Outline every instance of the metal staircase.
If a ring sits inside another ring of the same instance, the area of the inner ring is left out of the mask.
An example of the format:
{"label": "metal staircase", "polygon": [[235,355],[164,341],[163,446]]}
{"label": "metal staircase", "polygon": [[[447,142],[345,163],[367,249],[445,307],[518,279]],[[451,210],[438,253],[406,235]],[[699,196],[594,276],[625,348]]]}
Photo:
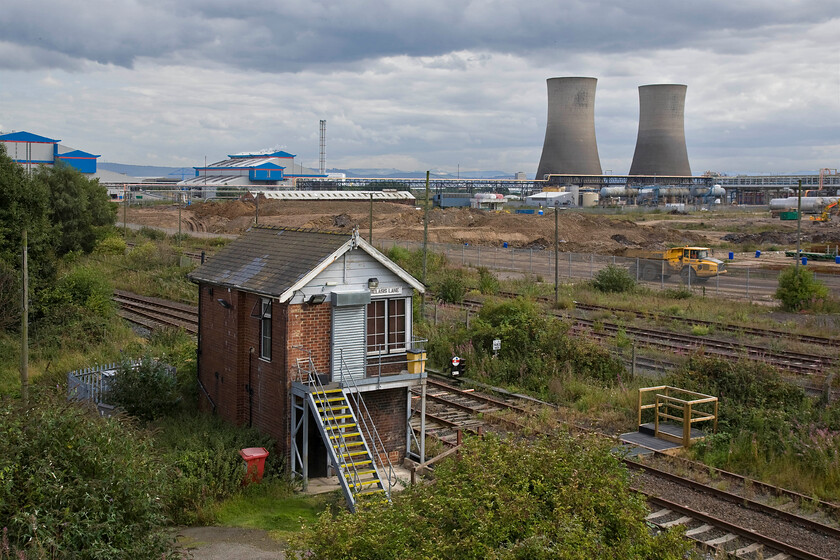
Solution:
{"label": "metal staircase", "polygon": [[[324,385],[310,358],[297,361],[299,380],[310,387],[306,397],[309,409],[313,411],[319,431],[327,449],[330,463],[336,472],[349,509],[354,512],[357,498],[361,495],[381,494],[386,499],[390,499],[391,480],[395,480],[392,467],[365,405],[355,386],[349,387],[334,383]],[[379,467],[385,467],[381,459],[384,454],[387,464],[385,481],[381,476]],[[374,442],[374,451],[368,446],[368,437]],[[351,405],[351,398],[356,408]]]}

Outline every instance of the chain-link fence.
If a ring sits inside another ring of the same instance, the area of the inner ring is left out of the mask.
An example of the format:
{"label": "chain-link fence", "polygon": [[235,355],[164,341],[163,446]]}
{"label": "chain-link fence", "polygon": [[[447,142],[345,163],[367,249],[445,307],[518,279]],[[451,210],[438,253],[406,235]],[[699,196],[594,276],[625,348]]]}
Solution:
{"label": "chain-link fence", "polygon": [[[684,288],[710,295],[757,300],[771,300],[778,286],[779,271],[728,263],[725,268],[725,273],[707,278],[699,278],[692,276],[668,275],[664,263],[655,274],[646,273],[639,259],[586,253],[560,252],[555,266],[555,252],[549,248],[539,249],[526,249],[506,247],[487,247],[464,245],[428,243],[428,251],[446,255],[448,261],[465,266],[485,267],[498,273],[503,272],[526,274],[546,282],[553,282],[556,268],[560,281],[591,279],[602,269],[611,264],[625,268],[634,275],[641,284],[654,288],[665,289]],[[815,278],[827,286],[833,297],[840,297],[840,275],[814,272]],[[396,245],[410,250],[422,248],[421,242],[383,240],[377,243],[380,250],[385,251]]]}

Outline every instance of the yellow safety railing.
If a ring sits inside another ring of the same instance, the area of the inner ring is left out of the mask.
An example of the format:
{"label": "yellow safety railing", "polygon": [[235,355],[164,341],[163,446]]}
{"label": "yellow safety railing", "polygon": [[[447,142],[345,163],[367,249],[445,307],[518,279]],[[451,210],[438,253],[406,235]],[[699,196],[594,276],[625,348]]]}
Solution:
{"label": "yellow safety railing", "polygon": [[[717,432],[718,407],[719,403],[717,397],[670,386],[665,385],[639,389],[638,416],[638,425],[642,426],[642,414],[644,410],[654,410],[654,433],[655,437],[675,442],[687,447],[691,444],[691,430],[694,425],[705,422],[711,422],[713,431]],[[660,422],[669,420],[681,423],[683,432],[681,438],[660,430]],[[709,412],[695,408],[704,405],[713,405],[713,412]],[[653,397],[653,403],[645,400]]]}

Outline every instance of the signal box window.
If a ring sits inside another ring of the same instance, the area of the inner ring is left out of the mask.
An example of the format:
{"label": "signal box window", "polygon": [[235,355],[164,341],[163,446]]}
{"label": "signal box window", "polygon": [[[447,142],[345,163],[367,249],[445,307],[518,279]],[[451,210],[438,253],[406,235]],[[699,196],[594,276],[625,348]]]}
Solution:
{"label": "signal box window", "polygon": [[367,305],[367,353],[372,354],[381,354],[406,352],[406,298],[390,299],[375,300]]}

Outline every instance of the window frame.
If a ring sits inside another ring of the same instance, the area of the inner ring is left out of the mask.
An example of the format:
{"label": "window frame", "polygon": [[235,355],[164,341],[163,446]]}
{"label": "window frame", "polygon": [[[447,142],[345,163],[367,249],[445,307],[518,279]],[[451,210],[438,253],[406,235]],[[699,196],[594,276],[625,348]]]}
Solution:
{"label": "window frame", "polygon": [[[376,298],[366,305],[365,314],[366,334],[365,332],[366,350],[367,356],[380,356],[405,354],[409,348],[411,330],[411,297],[396,297],[394,298]],[[384,305],[383,314],[371,317],[371,309],[375,309],[378,303]],[[370,343],[371,337],[382,338],[381,348],[377,350],[377,345]],[[381,321],[383,332],[372,332],[370,327],[375,327],[377,321]],[[397,335],[401,335],[402,341],[396,342],[392,339]],[[398,305],[394,302],[402,302],[402,309],[398,309]],[[395,329],[393,321],[397,321]]]}
{"label": "window frame", "polygon": [[270,362],[272,358],[272,300],[269,298],[261,298],[260,305],[260,311],[259,316],[260,322],[259,337],[260,341],[259,348],[259,356],[261,360]]}

